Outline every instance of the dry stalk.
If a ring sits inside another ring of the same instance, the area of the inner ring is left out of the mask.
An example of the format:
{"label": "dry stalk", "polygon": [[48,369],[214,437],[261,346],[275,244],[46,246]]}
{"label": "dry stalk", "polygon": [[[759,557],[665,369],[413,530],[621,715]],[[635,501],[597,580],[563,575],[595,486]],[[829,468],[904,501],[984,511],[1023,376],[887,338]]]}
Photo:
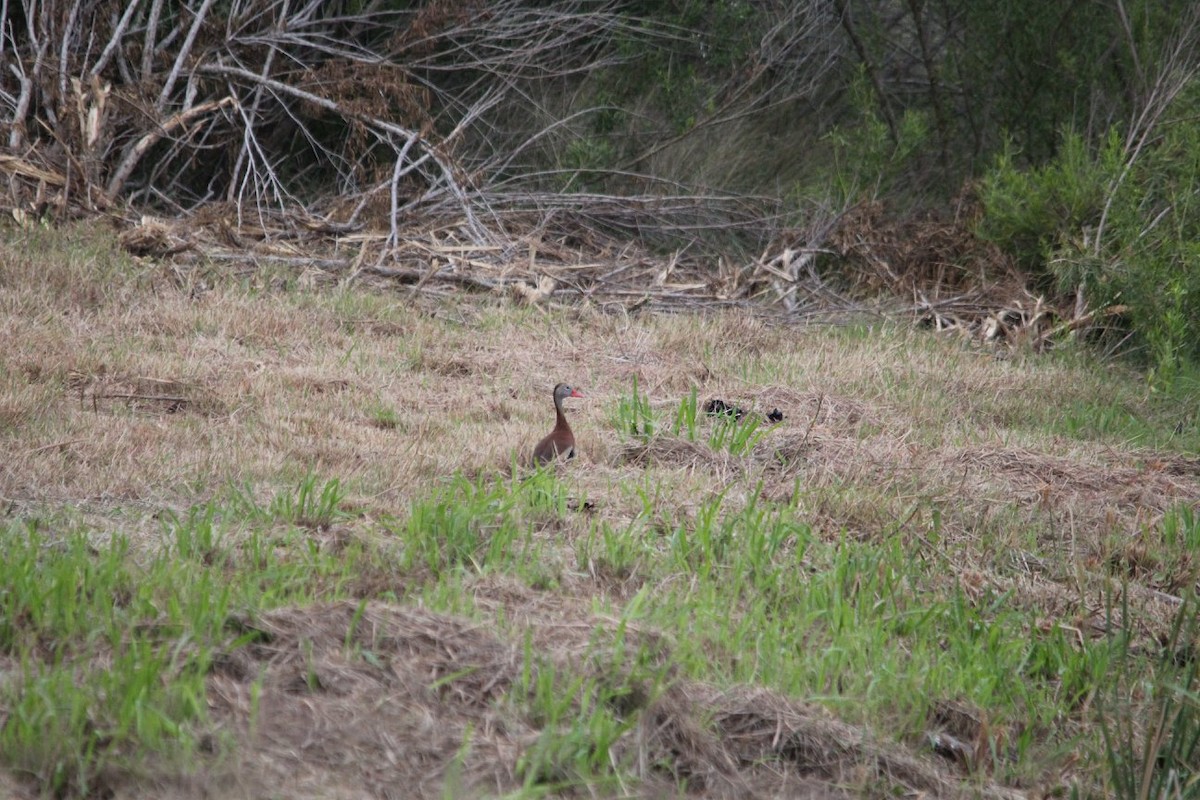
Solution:
{"label": "dry stalk", "polygon": [[[1167,43],[1161,66],[1144,96],[1139,97],[1139,105],[1129,126],[1124,145],[1125,161],[1120,172],[1110,184],[1094,237],[1093,252],[1097,257],[1101,254],[1107,220],[1117,193],[1138,160],[1146,144],[1156,135],[1163,116],[1183,90],[1193,84],[1200,71],[1200,8],[1190,6],[1176,33]],[[1129,32],[1129,23],[1123,0],[1116,0],[1122,22]],[[1130,35],[1130,51],[1140,74],[1142,70],[1138,57],[1137,47]]]}
{"label": "dry stalk", "polygon": [[684,139],[695,136],[711,128],[729,124],[772,108],[814,95],[841,56],[836,41],[829,33],[837,27],[826,4],[808,1],[782,4],[776,7],[777,18],[761,37],[756,48],[757,58],[747,71],[734,73],[716,93],[722,102],[682,133],[662,138],[641,152],[623,166],[622,170],[630,170]]}

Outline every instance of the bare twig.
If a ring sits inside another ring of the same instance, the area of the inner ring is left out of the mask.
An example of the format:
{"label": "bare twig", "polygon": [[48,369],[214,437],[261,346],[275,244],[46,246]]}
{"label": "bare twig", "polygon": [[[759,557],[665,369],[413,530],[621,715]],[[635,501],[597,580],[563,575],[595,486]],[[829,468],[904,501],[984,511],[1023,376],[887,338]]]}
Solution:
{"label": "bare twig", "polygon": [[[266,88],[260,83],[253,92],[253,99],[248,110],[243,109],[242,113],[246,120],[246,125],[244,131],[244,146],[239,150],[238,157],[233,169],[233,178],[229,184],[227,199],[231,202],[235,196],[235,188],[245,182],[239,182],[238,177],[242,172],[243,165],[253,158],[252,153],[257,144],[253,139],[252,134]],[[264,79],[271,74],[277,51],[273,48],[268,51],[260,74]],[[280,20],[286,20],[289,3],[285,1],[280,11]],[[235,95],[231,85],[230,94]]]}
{"label": "bare twig", "polygon": [[836,65],[837,52],[827,35],[826,20],[821,3],[797,2],[780,5],[781,15],[762,37],[756,51],[757,59],[718,93],[722,101],[682,133],[662,138],[620,168],[629,170],[675,144],[704,130],[729,123],[811,94],[820,84],[825,74]]}
{"label": "bare twig", "polygon": [[825,394],[823,393],[818,396],[817,408],[809,422],[802,440],[804,444],[808,443],[810,434],[818,419],[822,408]]}
{"label": "bare twig", "polygon": [[214,0],[205,0],[197,12],[184,43],[180,48],[171,71],[168,75],[161,92],[156,106],[160,112],[164,111],[168,100],[181,72],[191,53],[192,48],[201,26],[213,4]]}
{"label": "bare twig", "polygon": [[98,76],[105,68],[109,60],[120,45],[126,30],[133,16],[140,4],[140,0],[132,0],[127,6],[105,48],[89,72],[93,76]]}
{"label": "bare twig", "polygon": [[67,84],[70,73],[68,69],[68,58],[75,45],[75,37],[74,33],[82,0],[75,0],[71,6],[61,38],[61,43],[59,67],[59,98],[67,98]]}
{"label": "bare twig", "polygon": [[399,200],[399,183],[405,173],[405,160],[412,145],[417,141],[416,136],[408,137],[397,155],[390,188],[390,232],[386,247],[389,248],[395,245],[399,240],[398,222]]}
{"label": "bare twig", "polygon": [[50,450],[64,448],[87,441],[86,439],[78,438],[60,441],[34,448],[26,451],[26,457]]}
{"label": "bare twig", "polygon": [[106,190],[109,197],[115,197],[122,189],[125,182],[147,150],[165,136],[175,129],[183,126],[208,113],[233,104],[234,98],[226,97],[221,99],[208,102],[177,113],[156,129],[146,134],[133,144],[110,180]]}
{"label": "bare twig", "polygon": [[163,0],[153,0],[149,14],[142,48],[141,70],[140,79],[144,81],[149,79],[151,75],[157,30],[163,3]]}
{"label": "bare twig", "polygon": [[[1156,135],[1161,119],[1182,91],[1193,83],[1200,71],[1200,9],[1192,5],[1174,36],[1166,43],[1158,72],[1129,127],[1124,146],[1125,161],[1118,176],[1110,183],[1093,242],[1093,254],[1100,256],[1104,243],[1104,234],[1112,205],[1120,188],[1134,167],[1147,143]],[[1123,3],[1119,2],[1118,6],[1122,15],[1124,24],[1128,26]],[[1130,45],[1136,64],[1137,56],[1135,46],[1131,39]]]}

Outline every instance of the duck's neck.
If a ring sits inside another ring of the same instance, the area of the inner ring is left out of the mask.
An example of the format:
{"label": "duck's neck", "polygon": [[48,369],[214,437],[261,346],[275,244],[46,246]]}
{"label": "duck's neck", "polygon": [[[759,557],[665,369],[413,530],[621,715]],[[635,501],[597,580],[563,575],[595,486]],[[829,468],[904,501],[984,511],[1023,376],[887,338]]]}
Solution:
{"label": "duck's neck", "polygon": [[569,430],[569,426],[562,407],[562,399],[555,397],[556,419],[556,430]]}

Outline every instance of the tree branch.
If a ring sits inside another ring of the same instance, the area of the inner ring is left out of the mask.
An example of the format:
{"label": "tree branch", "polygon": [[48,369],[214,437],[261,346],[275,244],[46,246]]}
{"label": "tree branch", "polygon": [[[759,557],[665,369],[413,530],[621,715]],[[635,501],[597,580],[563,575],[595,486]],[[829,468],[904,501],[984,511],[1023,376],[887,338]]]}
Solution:
{"label": "tree branch", "polygon": [[127,6],[114,31],[100,57],[89,71],[92,76],[98,76],[107,65],[109,60],[120,44],[126,29],[142,0],[132,0]]}
{"label": "tree branch", "polygon": [[120,192],[129,176],[147,150],[172,131],[191,122],[199,117],[234,103],[234,98],[229,96],[218,100],[210,101],[180,112],[171,117],[155,129],[141,137],[129,150],[121,163],[110,179],[106,191],[109,197],[114,199]]}
{"label": "tree branch", "polygon": [[157,103],[157,107],[160,112],[164,111],[168,100],[184,64],[189,56],[200,28],[212,5],[215,0],[205,0],[196,15],[196,16],[185,40],[178,53],[172,69],[165,82]]}

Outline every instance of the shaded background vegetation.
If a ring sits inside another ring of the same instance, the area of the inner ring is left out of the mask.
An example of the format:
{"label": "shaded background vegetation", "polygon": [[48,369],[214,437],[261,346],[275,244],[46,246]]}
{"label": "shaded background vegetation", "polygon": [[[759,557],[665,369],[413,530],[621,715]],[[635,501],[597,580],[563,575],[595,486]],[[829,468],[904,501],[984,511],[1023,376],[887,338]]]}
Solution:
{"label": "shaded background vegetation", "polygon": [[[0,101],[6,124],[8,203],[18,213],[44,217],[138,209],[180,214],[217,203],[235,208],[237,225],[270,219],[343,231],[371,224],[389,225],[393,244],[408,226],[457,215],[477,242],[506,242],[530,226],[569,238],[593,229],[639,239],[652,247],[707,255],[756,253],[781,241],[821,249],[850,209],[871,201],[895,224],[947,220],[998,248],[1029,284],[1075,320],[1105,319],[1094,336],[1143,360],[1156,381],[1172,383],[1200,356],[1197,179],[1200,155],[1197,8],[1184,0],[1005,0],[646,1],[344,2],[302,4],[288,0],[21,1],[4,4]],[[819,255],[823,274],[854,283],[844,250]],[[974,269],[959,263],[928,265],[931,276]],[[858,236],[896,236],[878,225]]]}

